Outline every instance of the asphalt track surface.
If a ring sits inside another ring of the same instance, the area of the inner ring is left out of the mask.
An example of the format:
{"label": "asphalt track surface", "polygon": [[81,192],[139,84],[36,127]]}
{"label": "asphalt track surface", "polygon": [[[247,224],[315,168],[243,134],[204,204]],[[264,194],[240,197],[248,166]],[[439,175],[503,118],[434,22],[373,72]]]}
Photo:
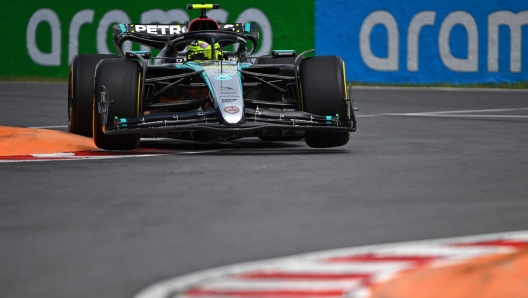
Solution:
{"label": "asphalt track surface", "polygon": [[[0,297],[131,297],[154,282],[203,269],[243,262],[343,247],[528,229],[528,91],[445,91],[426,89],[356,89],[353,94],[359,104],[358,129],[346,147],[320,150],[308,148],[302,141],[281,143],[247,139],[224,144],[211,145],[183,142],[149,141],[142,146],[150,148],[170,148],[202,152],[197,154],[180,154],[151,157],[98,160],[3,163],[0,167]],[[66,84],[0,83],[0,125],[28,127],[53,127],[63,131],[67,121]]]}

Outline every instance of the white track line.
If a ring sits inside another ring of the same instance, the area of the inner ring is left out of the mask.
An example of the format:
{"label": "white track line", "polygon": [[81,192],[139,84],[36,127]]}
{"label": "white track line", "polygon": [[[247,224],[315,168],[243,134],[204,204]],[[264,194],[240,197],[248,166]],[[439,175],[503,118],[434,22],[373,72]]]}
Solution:
{"label": "white track line", "polygon": [[39,156],[37,154],[32,157],[39,158],[44,158],[42,159],[36,159],[14,160],[0,160],[0,163],[6,163],[29,162],[33,162],[56,161],[67,161],[90,160],[113,159],[132,158],[147,157],[151,157],[165,155],[170,155],[168,154],[154,154],[132,155],[125,155],[103,156],[78,156],[74,157],[66,156],[60,157],[58,153],[56,157],[43,156]]}
{"label": "white track line", "polygon": [[[76,152],[66,153],[33,154],[23,155],[24,159],[8,159],[11,158],[17,158],[17,156],[1,156],[0,158],[8,158],[6,159],[0,159],[0,163],[30,162],[55,161],[63,161],[86,160],[116,159],[129,158],[150,157],[168,155],[181,155],[202,154],[233,150],[230,147],[225,149],[218,149],[199,151],[174,151],[150,153],[141,153],[134,154],[134,153],[123,155],[115,154],[110,151],[94,151],[94,155],[76,155]],[[99,155],[101,154],[109,154],[107,155]]]}
{"label": "white track line", "polygon": [[380,115],[387,116],[394,116],[415,117],[443,117],[448,118],[446,117],[468,118],[528,118],[528,116],[522,115],[462,115],[456,115],[442,114],[426,113],[422,113],[420,114],[382,114]]}
{"label": "white track line", "polygon": [[276,266],[270,269],[276,270],[281,272],[292,273],[323,274],[321,273],[334,274],[372,274],[385,269],[390,271],[406,269],[410,261],[399,261],[377,262],[358,262],[336,263],[330,263],[312,262],[304,260],[299,262],[290,262]]}
{"label": "white track line", "polygon": [[484,118],[528,118],[528,115],[504,115],[496,114],[488,115],[490,114],[468,115],[474,113],[494,113],[501,112],[524,111],[528,111],[528,108],[511,108],[507,109],[491,109],[469,110],[442,111],[425,112],[407,113],[389,113],[367,114],[363,114],[359,113],[355,116],[359,118],[366,117],[395,116],[412,117],[449,117]]}
{"label": "white track line", "polygon": [[[471,110],[463,110],[447,111],[429,112],[426,113],[430,114],[448,114],[467,113],[485,113],[498,112],[515,111],[519,111],[528,110],[528,108],[511,108],[507,109],[491,109]],[[423,114],[421,113],[414,113],[416,114]],[[413,113],[409,113],[412,114],[414,114]]]}
{"label": "white track line", "polygon": [[339,289],[359,286],[361,281],[357,280],[319,281],[295,280],[291,281],[287,280],[235,280],[231,278],[220,278],[203,285],[200,289],[205,290],[226,291],[230,290],[233,291],[241,290],[256,291],[262,290],[271,291],[282,290],[286,288],[291,291],[302,290],[308,291],[313,290],[326,290]]}
{"label": "white track line", "polygon": [[[513,242],[517,242],[528,247],[528,231],[521,231],[473,236],[358,247],[339,249],[260,261],[239,264],[201,271],[155,283],[138,293],[134,298],[173,298],[196,297],[204,298],[217,297],[283,297],[301,290],[304,298],[312,292],[329,290],[328,294],[343,292],[335,297],[369,297],[369,284],[383,281],[393,277],[401,271],[422,266],[439,266],[459,262],[481,256],[512,252],[518,249]],[[364,279],[335,275],[340,274],[356,273]],[[429,263],[418,264],[424,257],[430,259]]]}
{"label": "white track line", "polygon": [[29,127],[27,128],[36,129],[40,129],[55,128],[68,128],[68,126],[67,125],[64,125],[60,126],[43,126]]}

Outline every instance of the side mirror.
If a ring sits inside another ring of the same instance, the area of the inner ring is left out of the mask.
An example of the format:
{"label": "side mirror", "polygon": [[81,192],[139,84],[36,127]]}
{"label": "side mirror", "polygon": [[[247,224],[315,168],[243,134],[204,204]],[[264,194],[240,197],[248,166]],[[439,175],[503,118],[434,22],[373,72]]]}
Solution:
{"label": "side mirror", "polygon": [[272,56],[273,58],[290,57],[296,57],[296,52],[293,50],[273,50],[272,52]]}
{"label": "side mirror", "polygon": [[126,52],[125,55],[126,58],[133,58],[139,56],[140,56],[145,59],[150,59],[152,54],[151,53],[150,51],[129,51],[131,52]]}
{"label": "side mirror", "polygon": [[188,52],[186,51],[179,51],[176,53],[176,57],[175,62],[178,63],[183,63],[187,61],[187,56]]}

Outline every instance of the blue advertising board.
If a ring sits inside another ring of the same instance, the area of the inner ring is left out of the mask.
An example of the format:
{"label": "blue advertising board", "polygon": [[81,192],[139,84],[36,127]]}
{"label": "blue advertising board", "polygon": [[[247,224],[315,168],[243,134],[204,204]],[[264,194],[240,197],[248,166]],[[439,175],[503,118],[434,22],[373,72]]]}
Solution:
{"label": "blue advertising board", "polygon": [[347,80],[371,83],[511,83],[528,80],[528,0],[453,0],[435,1],[413,0],[387,0],[367,1],[345,0],[316,0],[316,20],[315,45],[317,55],[337,55],[342,57],[346,64]]}

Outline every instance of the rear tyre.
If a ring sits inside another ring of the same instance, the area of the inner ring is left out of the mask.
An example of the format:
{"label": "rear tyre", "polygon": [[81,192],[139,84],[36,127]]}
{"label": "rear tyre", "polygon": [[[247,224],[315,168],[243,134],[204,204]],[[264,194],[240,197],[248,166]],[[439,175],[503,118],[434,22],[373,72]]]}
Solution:
{"label": "rear tyre", "polygon": [[93,92],[94,92],[93,115],[93,136],[96,146],[102,149],[111,150],[131,150],[136,148],[139,143],[139,135],[105,135],[103,132],[103,125],[102,116],[98,110],[98,103],[101,102],[101,86],[105,86],[107,91],[107,97],[110,101],[107,118],[107,124],[113,123],[114,117],[123,118],[128,118],[140,116],[141,111],[140,85],[141,83],[141,71],[138,63],[131,60],[123,59],[106,59],[101,61],[97,66]]}
{"label": "rear tyre", "polygon": [[[304,111],[318,115],[325,116],[334,116],[339,115],[340,119],[346,119],[349,113],[347,105],[343,98],[347,96],[344,66],[342,59],[336,56],[318,56],[304,59],[300,67],[301,82],[302,106]],[[307,131],[305,134],[305,142],[309,147],[318,148],[325,148],[342,146],[348,143],[351,135],[347,132],[319,132]]]}
{"label": "rear tyre", "polygon": [[74,56],[70,62],[70,66],[68,90],[68,132],[88,137],[92,137],[92,110],[93,92],[95,67],[100,60],[108,58],[117,58],[117,55],[97,54],[87,54]]}

